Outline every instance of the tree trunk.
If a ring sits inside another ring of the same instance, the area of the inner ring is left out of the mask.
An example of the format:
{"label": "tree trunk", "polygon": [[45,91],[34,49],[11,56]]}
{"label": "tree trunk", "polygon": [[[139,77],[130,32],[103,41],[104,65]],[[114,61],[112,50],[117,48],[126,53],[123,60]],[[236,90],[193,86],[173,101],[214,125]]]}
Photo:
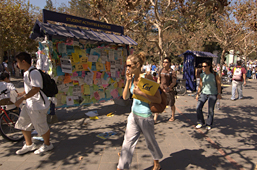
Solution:
{"label": "tree trunk", "polygon": [[224,56],[225,58],[224,54],[225,56],[225,50],[226,52],[225,48],[223,48],[220,61],[220,69],[218,74],[219,74],[221,78],[222,74],[222,69],[224,61]]}
{"label": "tree trunk", "polygon": [[160,63],[162,63],[163,59],[163,58],[167,56],[166,52],[163,50],[163,32],[161,27],[158,27],[158,43],[160,54]]}

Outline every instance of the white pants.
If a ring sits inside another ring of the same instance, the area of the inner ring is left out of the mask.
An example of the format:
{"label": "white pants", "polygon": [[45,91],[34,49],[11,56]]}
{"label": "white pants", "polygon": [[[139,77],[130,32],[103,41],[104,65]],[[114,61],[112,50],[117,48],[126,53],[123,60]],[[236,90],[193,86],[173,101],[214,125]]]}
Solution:
{"label": "white pants", "polygon": [[128,116],[128,117],[126,130],[123,143],[121,152],[118,165],[117,167],[120,169],[127,169],[129,168],[132,161],[133,153],[141,132],[142,132],[144,136],[146,141],[147,147],[151,153],[154,160],[158,160],[162,158],[163,156],[161,151],[155,138],[154,131],[154,121],[152,116],[146,118],[138,116],[132,113]]}

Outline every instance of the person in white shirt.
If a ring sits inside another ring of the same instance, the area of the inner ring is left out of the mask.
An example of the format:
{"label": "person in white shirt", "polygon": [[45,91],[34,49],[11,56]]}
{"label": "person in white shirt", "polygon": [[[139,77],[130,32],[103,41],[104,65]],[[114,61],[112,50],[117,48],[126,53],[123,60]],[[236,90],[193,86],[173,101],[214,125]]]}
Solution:
{"label": "person in white shirt", "polygon": [[[14,86],[10,81],[9,74],[7,73],[2,73],[0,76],[0,100],[5,99],[10,99],[10,101],[14,103],[16,101],[17,93],[18,93]],[[10,110],[15,108],[17,107],[13,104],[9,104],[11,105],[5,105],[5,110]]]}
{"label": "person in white shirt", "polygon": [[171,65],[172,72],[173,71],[175,71],[175,66],[173,62]]}
{"label": "person in white shirt", "polygon": [[18,108],[22,104],[25,99],[27,103],[21,108],[21,112],[18,120],[16,123],[15,128],[22,130],[24,137],[26,142],[22,148],[22,149],[16,151],[16,154],[24,154],[31,151],[35,151],[36,147],[34,143],[32,143],[31,134],[31,130],[34,128],[38,133],[38,134],[42,136],[44,140],[44,144],[38,149],[33,153],[40,154],[46,151],[52,150],[54,146],[50,142],[50,131],[47,122],[47,112],[49,108],[50,103],[45,94],[39,90],[43,88],[43,82],[42,77],[40,72],[36,69],[30,72],[30,70],[34,68],[31,64],[31,57],[27,52],[22,52],[16,56],[17,61],[19,68],[24,70],[24,92],[17,94],[22,97],[14,103]]}

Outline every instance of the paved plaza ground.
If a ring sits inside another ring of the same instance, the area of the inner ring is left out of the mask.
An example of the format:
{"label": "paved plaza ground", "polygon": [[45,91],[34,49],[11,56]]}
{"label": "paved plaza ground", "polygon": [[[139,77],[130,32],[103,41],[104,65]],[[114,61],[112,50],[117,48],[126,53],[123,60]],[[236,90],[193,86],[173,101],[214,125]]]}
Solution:
{"label": "paved plaza ground", "polygon": [[[193,96],[186,95],[178,97],[176,101],[176,119],[173,123],[168,121],[171,115],[170,107],[160,115],[158,124],[155,125],[155,130],[156,138],[164,155],[160,162],[163,170],[232,170],[236,169],[247,170],[256,170],[257,158],[257,107],[256,103],[257,95],[257,80],[249,80],[243,91],[245,98],[241,100],[231,101],[231,86],[225,86],[220,110],[215,109],[214,126],[210,131],[203,129],[195,129],[196,117],[196,101]],[[53,170],[115,170],[118,162],[118,153],[121,149],[127,118],[130,112],[130,106],[123,106],[117,105],[112,101],[96,104],[89,107],[60,109],[56,113],[60,122],[51,125],[51,140],[55,148],[51,151],[43,155],[36,155],[32,152],[21,156],[14,154],[16,150],[22,148],[23,142],[15,143],[9,142],[0,137],[0,170],[33,170],[38,169]],[[130,170],[151,170],[153,163],[151,155],[147,148],[142,134],[135,150]],[[117,134],[105,140],[95,137],[98,133],[112,131],[117,132]],[[97,110],[99,116],[99,120],[91,120],[84,113],[92,110]],[[19,91],[22,90],[23,84],[22,79],[12,79]],[[115,113],[113,117],[105,116],[111,112]],[[40,141],[33,141],[39,146],[43,143]],[[207,111],[207,103],[204,108],[205,114]]]}

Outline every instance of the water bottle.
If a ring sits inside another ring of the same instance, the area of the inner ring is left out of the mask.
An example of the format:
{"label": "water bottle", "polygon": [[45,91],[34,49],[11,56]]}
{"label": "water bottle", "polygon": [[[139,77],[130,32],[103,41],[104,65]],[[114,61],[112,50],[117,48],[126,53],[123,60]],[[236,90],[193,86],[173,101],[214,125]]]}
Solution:
{"label": "water bottle", "polygon": [[218,99],[216,103],[216,109],[219,110],[220,108],[220,99]]}

